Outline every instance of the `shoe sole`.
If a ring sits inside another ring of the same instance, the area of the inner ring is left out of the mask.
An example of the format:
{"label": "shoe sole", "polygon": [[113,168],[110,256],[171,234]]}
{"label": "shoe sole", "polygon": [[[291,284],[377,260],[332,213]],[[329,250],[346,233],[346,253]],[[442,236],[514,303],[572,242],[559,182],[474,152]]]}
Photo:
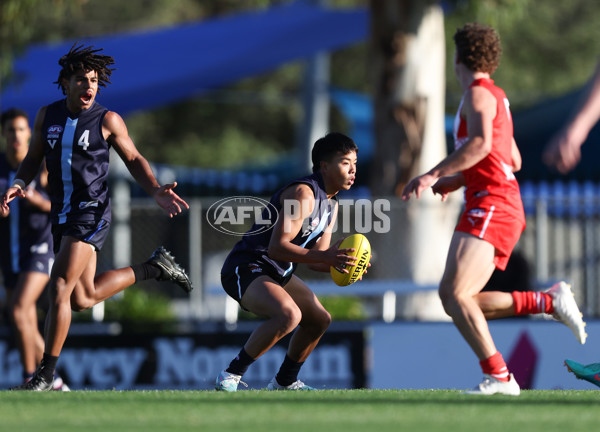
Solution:
{"label": "shoe sole", "polygon": [[[193,287],[189,278],[189,277],[181,267],[176,263],[174,259],[166,249],[161,248],[157,251],[159,256],[156,257],[156,265],[160,267],[162,271],[168,274],[173,274],[173,267],[181,276],[182,280],[177,280],[177,277],[170,277],[160,280],[166,280],[170,281],[174,283],[188,293],[192,291]],[[167,261],[171,266],[169,267],[162,261]]]}
{"label": "shoe sole", "polygon": [[586,381],[600,387],[600,381],[595,378],[595,376],[599,374],[597,374],[590,377],[591,376],[581,374],[577,372],[569,366],[569,364],[565,360],[564,364],[567,368],[569,372],[573,374],[577,379]]}
{"label": "shoe sole", "polygon": [[[579,343],[583,345],[586,341],[587,337],[585,330],[586,323],[582,319],[583,315],[575,301],[573,292],[570,285],[564,282],[561,282],[561,294],[566,297],[564,303],[572,303],[572,308],[576,309],[579,316],[579,320],[575,319],[570,319],[566,313],[564,318],[557,314],[561,321],[571,329]],[[565,307],[565,311],[571,308]]]}

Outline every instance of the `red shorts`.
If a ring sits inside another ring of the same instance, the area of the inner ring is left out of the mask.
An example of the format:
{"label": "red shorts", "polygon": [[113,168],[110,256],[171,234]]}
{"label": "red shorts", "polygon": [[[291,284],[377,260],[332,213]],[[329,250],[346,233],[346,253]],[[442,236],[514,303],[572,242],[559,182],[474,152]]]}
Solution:
{"label": "red shorts", "polygon": [[471,234],[488,242],[495,247],[494,265],[500,270],[505,270],[509,258],[525,227],[525,219],[521,199],[516,196],[517,206],[507,205],[506,201],[495,199],[488,196],[483,199],[475,199],[468,203],[465,211],[462,215],[455,230]]}

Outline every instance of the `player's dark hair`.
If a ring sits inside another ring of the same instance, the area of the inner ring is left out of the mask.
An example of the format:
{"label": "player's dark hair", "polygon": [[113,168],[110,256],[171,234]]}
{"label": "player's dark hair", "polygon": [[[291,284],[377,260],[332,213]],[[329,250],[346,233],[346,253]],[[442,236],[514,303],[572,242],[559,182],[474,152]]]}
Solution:
{"label": "player's dark hair", "polygon": [[351,152],[358,153],[358,148],[354,141],[349,137],[341,133],[335,132],[331,132],[316,141],[312,150],[312,162],[313,164],[312,171],[317,173],[320,169],[320,161],[329,161],[339,153],[345,155]]}
{"label": "player's dark hair", "polygon": [[110,82],[110,77],[114,69],[107,67],[114,64],[114,59],[110,56],[96,54],[104,49],[96,49],[92,46],[85,47],[82,45],[77,46],[76,42],[71,48],[69,52],[61,57],[58,62],[62,69],[59,74],[57,82],[55,82],[65,95],[66,93],[62,83],[63,79],[69,79],[76,71],[81,70],[87,72],[92,71],[96,71],[98,75],[98,87],[106,87]]}
{"label": "player's dark hair", "polygon": [[473,72],[485,72],[491,75],[499,66],[501,54],[502,53],[500,39],[497,33],[492,27],[486,26],[476,23],[469,23],[457,29],[454,38],[457,56],[457,60]]}
{"label": "player's dark hair", "polygon": [[5,124],[9,121],[19,117],[24,117],[28,122],[29,120],[28,114],[23,110],[18,108],[10,108],[3,112],[1,116],[0,117],[0,125],[1,129],[4,129]]}

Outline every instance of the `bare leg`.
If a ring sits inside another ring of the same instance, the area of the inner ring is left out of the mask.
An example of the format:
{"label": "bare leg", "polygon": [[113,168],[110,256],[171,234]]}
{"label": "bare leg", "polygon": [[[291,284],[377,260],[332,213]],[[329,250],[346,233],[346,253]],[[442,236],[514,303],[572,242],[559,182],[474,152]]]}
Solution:
{"label": "bare leg", "polygon": [[317,297],[300,278],[293,276],[285,288],[290,294],[300,309],[302,316],[299,327],[292,337],[288,349],[288,356],[292,359],[298,362],[304,362],[312,352],[317,345],[320,339],[331,323],[331,316],[320,303]]}
{"label": "bare leg", "polygon": [[251,312],[268,319],[254,330],[244,347],[249,356],[255,359],[261,356],[282,338],[297,327],[302,318],[300,310],[290,295],[280,286],[266,276],[261,276],[251,283],[242,297],[242,305]]}
{"label": "bare leg", "polygon": [[41,360],[44,348],[44,340],[39,330],[36,305],[37,301],[49,280],[48,274],[37,272],[27,272],[21,274],[18,279],[16,286],[10,300],[13,322],[15,327],[16,339],[24,372],[28,374],[32,374]]}
{"label": "bare leg", "polygon": [[50,355],[58,357],[62,349],[68,333],[71,321],[71,296],[77,283],[88,266],[92,265],[95,270],[95,252],[91,249],[90,245],[70,237],[64,237],[52,270],[50,282],[50,304],[48,314],[46,319],[45,352]]}
{"label": "bare leg", "polygon": [[49,354],[58,356],[66,337],[71,319],[71,310],[80,311],[87,309],[109,298],[135,283],[135,276],[131,267],[127,267],[108,271],[96,276],[96,253],[89,244],[70,237],[64,237],[53,269],[51,283],[51,295],[54,302],[51,306],[46,325],[46,348],[51,347],[52,351],[45,351]]}
{"label": "bare leg", "polygon": [[474,297],[476,302],[483,312],[487,320],[497,319],[515,316],[514,309],[514,300],[511,293],[496,291],[489,291],[487,292],[481,292]]}
{"label": "bare leg", "polygon": [[128,267],[107,271],[95,277],[96,265],[96,260],[94,259],[93,264],[87,267],[76,285],[71,301],[73,310],[80,311],[87,309],[109,298],[135,283],[135,276],[131,267]]}
{"label": "bare leg", "polygon": [[[471,235],[460,232],[455,232],[452,239],[448,255],[446,267],[440,286],[439,293],[445,310],[452,319],[458,329],[480,360],[488,358],[497,352],[487,324],[486,318],[476,299],[476,297],[489,279],[494,269],[494,247],[489,243]],[[492,300],[493,298],[484,296],[480,299]],[[489,304],[486,309],[493,309]]]}

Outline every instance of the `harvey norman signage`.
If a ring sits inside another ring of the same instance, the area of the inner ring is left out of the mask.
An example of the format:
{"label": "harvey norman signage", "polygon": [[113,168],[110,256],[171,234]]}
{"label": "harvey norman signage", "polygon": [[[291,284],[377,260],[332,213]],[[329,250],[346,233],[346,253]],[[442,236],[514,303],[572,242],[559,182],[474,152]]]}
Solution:
{"label": "harvey norman signage", "polygon": [[[93,390],[112,389],[125,390],[134,389],[213,389],[216,376],[237,354],[249,335],[248,333],[213,333],[203,334],[154,336],[137,334],[113,336],[105,335],[71,335],[59,359],[59,371],[71,389],[89,389]],[[358,388],[365,387],[364,340],[362,331],[340,332],[333,331],[326,334],[301,371],[299,378],[317,388]],[[254,363],[243,378],[250,388],[257,389],[264,388],[276,373],[284,357],[289,337],[283,341]],[[20,383],[21,369],[17,349],[0,340],[0,388],[7,388]]]}

